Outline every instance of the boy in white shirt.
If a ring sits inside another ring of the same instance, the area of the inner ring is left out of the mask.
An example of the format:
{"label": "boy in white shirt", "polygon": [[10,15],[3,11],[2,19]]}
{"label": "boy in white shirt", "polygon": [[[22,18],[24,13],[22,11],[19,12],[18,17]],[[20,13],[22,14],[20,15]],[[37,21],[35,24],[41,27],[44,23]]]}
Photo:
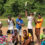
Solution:
{"label": "boy in white shirt", "polygon": [[9,15],[8,17],[8,22],[7,20],[8,24],[8,29],[7,33],[14,33],[14,26],[15,24],[14,19],[13,21]]}
{"label": "boy in white shirt", "polygon": [[26,15],[28,22],[28,33],[32,33],[31,34],[33,38],[33,28],[32,23],[34,18],[33,17],[33,13],[30,13],[30,16],[27,15],[27,11],[26,9],[25,14]]}

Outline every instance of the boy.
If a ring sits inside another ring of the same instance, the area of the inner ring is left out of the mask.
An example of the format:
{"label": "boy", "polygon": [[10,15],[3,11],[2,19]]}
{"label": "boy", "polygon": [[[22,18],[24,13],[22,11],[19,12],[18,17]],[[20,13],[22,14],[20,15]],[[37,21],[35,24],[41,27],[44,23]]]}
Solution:
{"label": "boy", "polygon": [[17,29],[14,30],[14,35],[12,35],[11,42],[15,45],[19,44],[18,43],[18,38]]}
{"label": "boy", "polygon": [[43,34],[40,34],[40,43],[41,45],[45,45],[45,27],[43,30]]}
{"label": "boy", "polygon": [[5,37],[2,33],[2,30],[0,30],[0,45],[6,45],[7,41],[6,36]]}
{"label": "boy", "polygon": [[24,27],[24,23],[20,14],[16,20],[16,27],[19,34],[19,40],[20,44],[21,42],[22,30],[21,31],[22,27],[23,25]]}
{"label": "boy", "polygon": [[33,32],[33,27],[32,23],[34,19],[33,20],[34,16],[33,18],[33,13],[30,13],[30,15],[28,17],[27,10],[25,10],[25,14],[27,18],[28,22],[28,33],[31,33],[33,41],[34,41]]}
{"label": "boy", "polygon": [[36,23],[35,30],[35,34],[38,40],[39,43],[40,41],[40,30],[42,25],[43,19],[39,13],[38,18],[38,20],[37,18],[35,25]]}
{"label": "boy", "polygon": [[7,34],[10,33],[8,34],[12,33],[10,34],[14,33],[14,27],[15,23],[14,20],[12,20],[11,16],[8,16],[8,22],[7,20],[8,24],[8,29]]}
{"label": "boy", "polygon": [[30,45],[31,40],[32,42],[32,37],[30,33],[28,34],[26,30],[23,30],[23,34],[22,41],[22,45]]}

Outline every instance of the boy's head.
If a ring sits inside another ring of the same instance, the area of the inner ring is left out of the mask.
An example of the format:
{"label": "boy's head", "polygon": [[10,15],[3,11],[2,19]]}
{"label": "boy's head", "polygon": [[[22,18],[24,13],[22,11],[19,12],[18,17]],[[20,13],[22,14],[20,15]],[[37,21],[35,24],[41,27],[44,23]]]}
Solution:
{"label": "boy's head", "polygon": [[17,29],[15,29],[14,32],[15,35],[17,35]]}
{"label": "boy's head", "polygon": [[44,27],[43,32],[45,35],[45,29]]}
{"label": "boy's head", "polygon": [[30,12],[30,16],[33,16],[35,14],[31,13]]}
{"label": "boy's head", "polygon": [[41,17],[40,12],[38,15],[39,20]]}
{"label": "boy's head", "polygon": [[8,19],[11,20],[11,16],[8,16]]}
{"label": "boy's head", "polygon": [[25,30],[23,30],[23,35],[27,36],[27,31]]}
{"label": "boy's head", "polygon": [[2,35],[2,30],[0,30],[0,35]]}
{"label": "boy's head", "polygon": [[21,19],[21,15],[19,15],[18,18]]}

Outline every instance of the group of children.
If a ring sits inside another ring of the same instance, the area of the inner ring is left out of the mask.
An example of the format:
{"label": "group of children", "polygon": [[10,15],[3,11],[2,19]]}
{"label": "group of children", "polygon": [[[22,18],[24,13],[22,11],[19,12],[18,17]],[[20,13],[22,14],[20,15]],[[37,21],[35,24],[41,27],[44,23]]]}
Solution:
{"label": "group of children", "polygon": [[[3,35],[2,32],[1,27],[2,29],[2,23],[0,21],[0,45],[8,45],[6,44],[11,45],[19,45],[17,44],[22,45],[32,45],[30,44],[34,42],[33,29],[32,23],[34,19],[34,21],[36,26],[35,27],[35,34],[38,40],[39,44],[40,45],[45,45],[45,27],[43,30],[43,34],[40,34],[40,31],[43,20],[40,15],[39,13],[38,18],[37,20],[36,20],[33,13],[30,13],[30,16],[27,15],[27,11],[26,9],[25,14],[26,15],[28,22],[28,30],[23,30],[23,36],[22,33],[22,29],[21,29],[23,25],[24,27],[24,24],[23,19],[22,21],[20,14],[16,20],[16,29],[14,29],[15,22],[14,21],[9,15],[8,18],[8,22],[7,20],[8,26],[8,28],[7,35]],[[8,44],[7,38],[10,33],[12,36],[10,40],[10,44]],[[27,31],[28,31],[28,32],[27,33]]]}

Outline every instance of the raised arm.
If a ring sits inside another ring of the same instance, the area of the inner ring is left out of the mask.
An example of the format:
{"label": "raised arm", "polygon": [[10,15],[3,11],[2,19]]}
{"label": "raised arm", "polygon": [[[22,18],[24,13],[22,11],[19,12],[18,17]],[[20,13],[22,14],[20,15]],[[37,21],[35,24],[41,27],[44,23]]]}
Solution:
{"label": "raised arm", "polygon": [[27,18],[28,13],[27,15],[27,10],[25,10],[25,15]]}

